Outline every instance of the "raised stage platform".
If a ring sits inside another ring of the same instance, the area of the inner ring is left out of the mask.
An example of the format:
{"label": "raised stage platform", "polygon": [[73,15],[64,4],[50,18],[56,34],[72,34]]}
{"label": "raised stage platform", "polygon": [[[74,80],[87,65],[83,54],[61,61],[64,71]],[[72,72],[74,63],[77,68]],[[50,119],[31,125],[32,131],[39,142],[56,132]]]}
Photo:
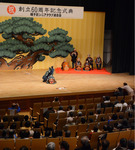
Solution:
{"label": "raised stage platform", "polygon": [[[54,97],[55,96],[74,96],[76,95],[81,96],[93,94],[99,93],[109,93],[113,92],[116,88],[122,86],[123,82],[127,82],[131,87],[134,87],[134,78],[135,76],[131,76],[126,73],[116,74],[107,75],[99,74],[58,74],[54,73],[54,76],[57,82],[56,84],[52,85],[47,84],[43,82],[42,81],[42,77],[46,71],[47,70],[20,70],[16,71],[0,71],[0,104],[4,104],[3,105],[3,106],[7,106],[7,101],[9,105],[13,102],[10,101],[16,101],[25,105],[24,101],[25,102],[27,102],[27,106],[31,106],[32,103],[28,100],[32,100],[32,102],[36,102],[40,99],[44,100],[45,99],[49,99]],[[2,105],[0,105],[0,109],[1,107]]]}

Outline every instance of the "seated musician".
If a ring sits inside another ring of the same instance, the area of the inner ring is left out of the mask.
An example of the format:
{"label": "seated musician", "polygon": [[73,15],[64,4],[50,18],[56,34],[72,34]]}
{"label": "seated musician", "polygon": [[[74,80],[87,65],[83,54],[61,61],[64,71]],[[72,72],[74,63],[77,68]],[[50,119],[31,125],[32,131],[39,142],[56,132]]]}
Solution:
{"label": "seated musician", "polygon": [[81,67],[82,63],[80,62],[80,58],[78,58],[75,65],[75,70],[81,70]]}
{"label": "seated musician", "polygon": [[86,59],[86,62],[87,60],[92,68],[93,71],[93,61],[92,56],[91,58],[89,53],[88,56]]}
{"label": "seated musician", "polygon": [[88,71],[90,71],[91,70],[90,65],[88,61],[86,61],[84,65],[84,66],[83,70]]}
{"label": "seated musician", "polygon": [[63,70],[67,70],[65,71],[69,70],[69,66],[68,61],[67,63],[65,58],[61,65],[61,69]]}
{"label": "seated musician", "polygon": [[98,56],[95,61],[96,65],[98,70],[102,69],[101,68],[102,61],[100,56]]}

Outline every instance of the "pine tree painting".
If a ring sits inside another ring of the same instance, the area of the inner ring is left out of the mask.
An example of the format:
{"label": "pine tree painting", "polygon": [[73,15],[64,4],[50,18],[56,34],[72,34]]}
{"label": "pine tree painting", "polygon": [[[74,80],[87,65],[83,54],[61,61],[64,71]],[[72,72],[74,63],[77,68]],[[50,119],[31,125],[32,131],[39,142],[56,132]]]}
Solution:
{"label": "pine tree painting", "polygon": [[[67,36],[68,32],[60,28],[57,28],[48,32],[49,37],[43,35],[47,34],[47,30],[42,28],[42,24],[37,23],[33,18],[11,17],[13,18],[4,21],[0,23],[0,33],[5,40],[2,42],[0,42],[0,70],[7,70],[28,69],[32,69],[33,65],[38,61],[42,61],[44,60],[46,55],[52,57],[50,58],[61,57],[67,57],[69,53],[73,51],[73,47],[74,46],[69,43],[72,39],[71,37]],[[8,63],[5,58],[8,58],[12,60]],[[34,38],[37,36],[39,35],[41,36],[37,39]]]}

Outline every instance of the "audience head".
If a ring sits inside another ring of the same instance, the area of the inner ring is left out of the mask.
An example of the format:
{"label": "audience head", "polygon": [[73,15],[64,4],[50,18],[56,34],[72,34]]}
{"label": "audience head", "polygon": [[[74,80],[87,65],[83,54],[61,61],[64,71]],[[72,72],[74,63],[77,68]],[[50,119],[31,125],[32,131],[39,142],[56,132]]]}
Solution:
{"label": "audience head", "polygon": [[0,123],[0,129],[3,129],[4,128],[4,124],[2,123]]}
{"label": "audience head", "polygon": [[69,150],[69,144],[65,141],[61,141],[60,144],[60,150]]}
{"label": "audience head", "polygon": [[117,120],[118,117],[117,114],[113,114],[112,117],[113,120]]}
{"label": "audience head", "polygon": [[96,132],[98,131],[98,127],[95,125],[93,129],[95,133]]}
{"label": "audience head", "polygon": [[55,150],[55,143],[53,142],[49,142],[47,145],[46,150]]}
{"label": "audience head", "polygon": [[129,85],[127,83],[123,83],[124,86]]}
{"label": "audience head", "polygon": [[70,137],[71,133],[70,129],[69,131],[68,129],[65,133],[65,137]]}
{"label": "audience head", "polygon": [[64,135],[63,134],[62,130],[58,130],[60,131],[57,131],[57,135],[60,136]]}
{"label": "audience head", "polygon": [[26,121],[25,123],[25,127],[30,127],[31,125],[30,121]]}
{"label": "audience head", "polygon": [[68,107],[68,110],[72,110],[72,106],[70,104]]}
{"label": "audience head", "polygon": [[63,106],[61,106],[60,105],[59,110],[63,110]]}
{"label": "audience head", "polygon": [[40,132],[38,131],[34,131],[33,139],[34,138],[40,138]]}
{"label": "audience head", "polygon": [[37,121],[36,120],[34,127],[35,128],[39,128],[40,127],[40,123]]}
{"label": "audience head", "polygon": [[74,116],[74,113],[73,112],[69,112],[69,116],[72,117]]}
{"label": "audience head", "polygon": [[121,101],[121,102],[123,105],[125,101],[124,100],[123,98]]}
{"label": "audience head", "polygon": [[105,121],[106,120],[105,117],[101,117],[101,121]]}
{"label": "audience head", "polygon": [[128,143],[128,149],[130,150],[134,150],[135,146],[135,144],[133,140],[129,140]]}
{"label": "audience head", "polygon": [[77,117],[81,117],[82,116],[82,112],[79,111],[77,115],[79,116]]}
{"label": "audience head", "polygon": [[67,120],[67,121],[70,125],[72,123],[74,119],[72,117],[68,117]]}
{"label": "audience head", "polygon": [[128,128],[128,120],[127,119],[123,119],[122,123],[124,128]]}
{"label": "audience head", "polygon": [[117,126],[118,129],[121,130],[123,129],[123,126],[120,122]]}
{"label": "audience head", "polygon": [[90,110],[89,115],[93,115],[93,112],[91,111]]}
{"label": "audience head", "polygon": [[17,105],[16,103],[12,103],[12,108],[14,108],[15,109]]}
{"label": "audience head", "polygon": [[107,150],[109,146],[109,144],[110,144],[108,140],[103,140],[102,143],[102,150]]}
{"label": "audience head", "polygon": [[58,102],[60,100],[58,99],[60,98],[56,97],[54,98],[55,102]]}
{"label": "audience head", "polygon": [[24,118],[25,121],[28,121],[29,118],[28,115],[25,115]]}
{"label": "audience head", "polygon": [[52,133],[52,137],[55,138],[58,136],[56,131],[53,130]]}
{"label": "audience head", "polygon": [[105,98],[106,101],[109,101],[110,99],[109,95],[108,97],[107,95]]}
{"label": "audience head", "polygon": [[123,115],[119,115],[119,119],[123,119],[125,117]]}
{"label": "audience head", "polygon": [[14,121],[19,121],[19,120],[18,116],[14,116],[13,120],[14,118]]}
{"label": "audience head", "polygon": [[103,126],[104,131],[107,131],[108,130],[108,126],[106,125]]}
{"label": "audience head", "polygon": [[82,117],[81,119],[81,123],[84,124],[86,121],[86,119]]}
{"label": "audience head", "polygon": [[106,128],[108,128],[108,132],[113,132],[113,126],[110,125]]}
{"label": "audience head", "polygon": [[14,134],[14,130],[9,130],[9,138],[13,138]]}
{"label": "audience head", "polygon": [[49,107],[48,110],[53,110],[53,107]]}
{"label": "audience head", "polygon": [[101,114],[101,110],[99,108],[97,111],[97,114]]}
{"label": "audience head", "polygon": [[93,121],[93,119],[91,118],[89,118],[89,123],[92,123]]}
{"label": "audience head", "polygon": [[79,105],[79,109],[82,110],[83,109],[83,105]]}
{"label": "audience head", "polygon": [[50,131],[48,130],[46,131],[45,132],[45,137],[49,137],[50,135]]}
{"label": "audience head", "polygon": [[3,122],[7,122],[8,121],[8,117],[6,116],[3,117]]}
{"label": "audience head", "polygon": [[89,138],[87,136],[83,136],[81,139],[81,143],[83,148],[86,150],[91,150],[90,143],[89,142]]}
{"label": "audience head", "polygon": [[122,138],[121,140],[120,138],[120,146],[124,148],[128,147],[127,146],[127,139],[126,138]]}
{"label": "audience head", "polygon": [[16,123],[12,123],[10,127],[10,129],[16,129]]}
{"label": "audience head", "polygon": [[22,150],[27,150],[29,149],[25,146],[23,146],[19,149]]}
{"label": "audience head", "polygon": [[20,136],[22,139],[28,137],[29,137],[29,131],[27,130],[21,130],[20,132]]}
{"label": "audience head", "polygon": [[133,117],[133,113],[129,112],[128,115],[129,118],[132,118]]}

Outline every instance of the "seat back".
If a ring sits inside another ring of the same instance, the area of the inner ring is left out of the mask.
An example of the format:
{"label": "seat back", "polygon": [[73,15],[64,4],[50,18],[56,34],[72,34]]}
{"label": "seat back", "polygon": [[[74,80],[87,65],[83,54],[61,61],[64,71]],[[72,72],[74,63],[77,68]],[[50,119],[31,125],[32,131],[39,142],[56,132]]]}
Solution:
{"label": "seat back", "polygon": [[131,130],[130,137],[129,135],[129,140],[131,140],[135,141],[135,130]]}
{"label": "seat back", "polygon": [[4,116],[6,113],[6,109],[0,109],[0,116]]}
{"label": "seat back", "polygon": [[70,150],[74,150],[76,148],[77,142],[77,138],[75,137],[71,137],[69,138],[63,137],[63,141],[66,141],[69,145]]}
{"label": "seat back", "polygon": [[93,103],[93,98],[87,98],[86,100],[86,104]]}
{"label": "seat back", "polygon": [[108,133],[107,136],[106,140],[108,140],[110,144],[109,147],[110,150],[111,150],[117,146],[117,141],[119,134],[119,132],[114,132],[112,133]]}
{"label": "seat back", "polygon": [[42,105],[41,103],[34,103],[33,106],[33,116],[36,117],[37,116],[37,112],[40,113],[40,109]]}
{"label": "seat back", "polygon": [[67,119],[65,118],[61,118],[63,119],[59,119],[58,122],[57,126],[57,130],[63,130],[63,128],[65,125],[67,121]]}
{"label": "seat back", "polygon": [[11,148],[9,149],[14,150],[14,139],[0,139],[0,149],[3,150],[5,148]]}
{"label": "seat back", "polygon": [[89,103],[91,104],[86,104],[86,108],[87,110],[90,109],[94,109],[95,107],[94,103]]}
{"label": "seat back", "polygon": [[85,103],[85,99],[78,99],[78,105],[86,104]]}
{"label": "seat back", "polygon": [[52,128],[53,127],[53,123],[56,122],[57,117],[57,113],[51,113],[49,114],[48,123],[48,128]]}
{"label": "seat back", "polygon": [[47,138],[47,144],[50,142],[54,142],[55,144],[55,149],[58,150],[59,150],[59,145],[60,139],[58,138]]}
{"label": "seat back", "polygon": [[97,125],[97,122],[93,122],[95,123],[90,123],[88,128],[88,132],[89,131],[93,130],[94,126]]}
{"label": "seat back", "polygon": [[82,132],[86,132],[87,128],[88,128],[88,124],[87,123],[85,124],[78,124],[78,126],[77,135]]}
{"label": "seat back", "polygon": [[94,98],[94,101],[93,99],[94,103],[101,103],[101,97],[96,97],[98,98]]}
{"label": "seat back", "polygon": [[69,102],[68,100],[62,100],[60,104],[62,105],[60,106],[68,106]]}
{"label": "seat back", "polygon": [[29,139],[16,139],[15,150],[19,150],[22,146],[25,146],[29,149],[27,150],[30,150],[30,146],[31,140]]}
{"label": "seat back", "polygon": [[92,149],[97,149],[98,143],[98,138],[100,134],[101,136],[102,132],[95,132],[97,133],[92,133],[90,143]]}
{"label": "seat back", "polygon": [[31,148],[31,150],[45,150],[46,148],[46,138],[42,138],[44,139],[32,139]]}
{"label": "seat back", "polygon": [[43,102],[42,107],[47,108],[52,107],[52,106],[51,102]]}
{"label": "seat back", "polygon": [[72,126],[68,126],[68,130],[72,131],[71,132],[70,138],[71,137],[75,137],[76,135],[77,125],[70,125]]}
{"label": "seat back", "polygon": [[78,100],[70,100],[69,103],[69,105],[75,105],[76,107],[77,101]]}
{"label": "seat back", "polygon": [[131,132],[130,130],[126,131],[121,131],[119,134],[117,141],[117,143],[120,142],[120,139],[125,138],[128,140],[130,136]]}
{"label": "seat back", "polygon": [[62,112],[60,113],[59,114],[59,119],[64,118],[68,117],[67,116],[67,112]]}

